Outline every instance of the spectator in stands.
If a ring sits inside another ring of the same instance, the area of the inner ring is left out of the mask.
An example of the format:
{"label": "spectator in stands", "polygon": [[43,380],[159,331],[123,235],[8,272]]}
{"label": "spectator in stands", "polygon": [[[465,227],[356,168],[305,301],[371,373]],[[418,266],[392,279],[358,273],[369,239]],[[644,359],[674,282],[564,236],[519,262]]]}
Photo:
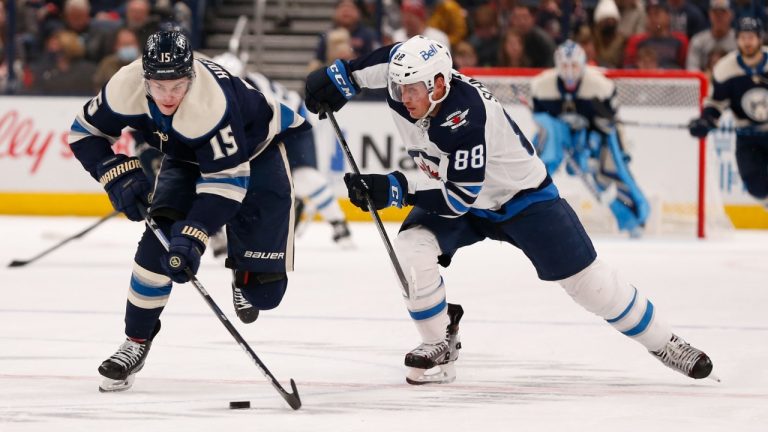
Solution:
{"label": "spectator in stands", "polygon": [[734,0],[732,6],[734,14],[734,22],[738,22],[740,18],[749,16],[757,18],[764,26],[768,25],[768,16],[766,16],[766,5],[765,0]]}
{"label": "spectator in stands", "polygon": [[627,37],[619,31],[620,13],[618,8],[614,0],[600,0],[594,11],[593,19],[594,21],[594,36],[595,56],[597,65],[609,68],[620,68],[623,64],[623,58]]}
{"label": "spectator in stands", "polygon": [[619,32],[627,38],[640,33],[645,32],[647,19],[646,14],[641,2],[643,0],[615,0],[620,13],[619,27],[618,28]]}
{"label": "spectator in stands", "polygon": [[500,46],[498,64],[499,67],[518,67],[516,68],[531,67],[531,60],[525,55],[523,39],[514,29],[509,28],[504,34]]}
{"label": "spectator in stands", "polygon": [[670,16],[668,4],[663,0],[647,0],[647,6],[646,10],[648,18],[647,25],[647,32],[632,36],[628,41],[624,57],[624,65],[628,68],[638,68],[637,55],[639,48],[648,47],[656,52],[658,67],[665,69],[684,69],[687,53],[687,39],[684,34],[670,30]]}
{"label": "spectator in stands", "polygon": [[536,10],[535,21],[535,25],[545,31],[553,41],[554,40],[558,44],[566,39],[564,34],[563,36],[562,21],[562,15],[563,13],[557,0],[542,0],[539,4]]}
{"label": "spectator in stands", "polygon": [[536,67],[541,68],[554,66],[554,52],[556,47],[555,43],[549,35],[541,29],[534,25],[533,12],[530,7],[517,4],[512,10],[511,21],[511,27],[523,37],[524,54],[531,60],[531,67]]}
{"label": "spectator in stands", "polygon": [[713,51],[718,50],[729,52],[737,49],[735,32],[732,27],[733,15],[729,0],[711,0],[708,14],[711,22],[711,27],[697,34],[691,39],[688,50],[686,65],[687,69],[693,71],[706,71],[710,60],[710,55]]}
{"label": "spectator in stands", "polygon": [[477,54],[479,66],[495,66],[497,61],[499,41],[499,28],[496,11],[488,4],[477,7],[472,15],[474,27],[472,34],[469,36],[468,41],[473,47]]}
{"label": "spectator in stands", "polygon": [[77,95],[90,96],[94,95],[91,78],[94,74],[96,67],[94,63],[84,59],[86,50],[79,36],[74,32],[67,30],[60,30],[49,37],[46,43],[45,55],[32,69],[33,77],[32,86],[25,91],[30,94],[53,95]]}
{"label": "spectator in stands", "polygon": [[638,49],[637,54],[636,65],[637,69],[646,70],[650,70],[659,69],[658,57],[657,54],[652,47],[648,46],[644,46]]}
{"label": "spectator in stands", "polygon": [[593,33],[589,26],[585,26],[578,27],[578,29],[573,39],[584,50],[586,57],[586,63],[591,66],[597,66],[597,56]]}
{"label": "spectator in stands", "polygon": [[[81,40],[84,46],[86,59],[92,62],[97,62],[107,55],[111,52],[113,38],[111,29],[107,27],[103,27],[92,25],[90,11],[90,4],[89,0],[66,0],[63,9],[62,17],[64,29],[74,32]],[[54,24],[54,28],[61,29],[61,26]]]}
{"label": "spectator in stands", "polygon": [[461,70],[462,68],[477,67],[478,63],[477,55],[472,45],[465,41],[461,41],[455,45],[452,50],[452,56],[454,63],[454,69]]}
{"label": "spectator in stands", "polygon": [[114,52],[105,58],[98,64],[97,69],[93,77],[94,88],[97,93],[120,68],[130,63],[139,57],[141,50],[137,36],[134,31],[128,28],[122,28],[116,33]]}
{"label": "spectator in stands", "polygon": [[428,21],[427,25],[442,31],[448,35],[451,46],[455,48],[458,43],[464,40],[467,35],[466,11],[459,4],[456,0],[437,0],[436,4]]}
{"label": "spectator in stands", "polygon": [[670,12],[671,24],[671,30],[685,34],[689,39],[694,35],[706,29],[708,25],[706,18],[702,12],[695,6],[686,0],[668,0]]}
{"label": "spectator in stands", "polygon": [[401,21],[402,27],[394,31],[392,35],[392,42],[403,42],[417,35],[422,35],[430,39],[443,44],[446,48],[450,48],[450,43],[447,35],[443,32],[437,29],[427,26],[427,11],[423,0],[403,0],[401,7]]}
{"label": "spectator in stands", "polygon": [[151,6],[148,0],[128,0],[125,7],[125,25],[136,34],[140,47],[144,46],[149,36],[159,30],[160,23],[159,19],[151,14]]}
{"label": "spectator in stands", "polygon": [[[373,29],[362,24],[361,21],[361,12],[354,0],[339,0],[336,4],[333,18],[334,28],[343,28],[349,31],[351,44],[355,53],[355,57],[370,53],[377,45],[377,36]],[[329,60],[326,56],[326,47],[327,33],[323,33],[319,38],[315,53],[315,63],[324,64]]]}

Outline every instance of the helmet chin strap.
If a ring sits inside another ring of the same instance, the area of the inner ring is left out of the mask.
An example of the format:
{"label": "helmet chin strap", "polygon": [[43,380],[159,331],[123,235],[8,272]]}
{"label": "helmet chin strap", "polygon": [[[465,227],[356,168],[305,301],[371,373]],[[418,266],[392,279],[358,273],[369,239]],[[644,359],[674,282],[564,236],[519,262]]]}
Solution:
{"label": "helmet chin strap", "polygon": [[434,90],[428,94],[428,97],[430,102],[430,106],[426,113],[421,117],[419,118],[420,120],[430,116],[430,115],[439,103],[446,99],[448,95],[450,88],[450,84],[447,82],[445,82],[445,92],[443,96],[438,100],[433,100],[432,97],[434,93]]}

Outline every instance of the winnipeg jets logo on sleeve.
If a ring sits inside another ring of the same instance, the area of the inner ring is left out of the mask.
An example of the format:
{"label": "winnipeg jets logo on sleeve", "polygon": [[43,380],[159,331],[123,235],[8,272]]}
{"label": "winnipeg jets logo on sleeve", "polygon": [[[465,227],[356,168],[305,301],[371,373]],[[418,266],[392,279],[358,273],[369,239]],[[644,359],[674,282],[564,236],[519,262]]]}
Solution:
{"label": "winnipeg jets logo on sleeve", "polygon": [[468,123],[466,119],[469,109],[463,111],[457,111],[448,115],[445,122],[440,125],[444,127],[449,127],[454,130]]}

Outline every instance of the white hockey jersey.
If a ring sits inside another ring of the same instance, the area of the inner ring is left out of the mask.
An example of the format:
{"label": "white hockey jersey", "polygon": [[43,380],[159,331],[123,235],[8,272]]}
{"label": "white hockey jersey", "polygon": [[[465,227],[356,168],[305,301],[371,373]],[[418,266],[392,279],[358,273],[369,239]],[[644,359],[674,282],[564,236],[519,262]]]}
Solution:
{"label": "white hockey jersey", "polygon": [[[445,217],[459,217],[467,212],[496,221],[502,221],[512,217],[530,204],[555,198],[559,196],[540,159],[536,156],[534,148],[499,102],[480,82],[453,71],[449,95],[441,104],[435,116],[420,120],[412,119],[403,104],[387,97],[394,120],[409,154],[422,172],[408,175],[409,203]],[[390,55],[398,49],[398,44],[379,49],[368,55],[350,62],[351,75],[359,86],[369,88],[386,88]]]}

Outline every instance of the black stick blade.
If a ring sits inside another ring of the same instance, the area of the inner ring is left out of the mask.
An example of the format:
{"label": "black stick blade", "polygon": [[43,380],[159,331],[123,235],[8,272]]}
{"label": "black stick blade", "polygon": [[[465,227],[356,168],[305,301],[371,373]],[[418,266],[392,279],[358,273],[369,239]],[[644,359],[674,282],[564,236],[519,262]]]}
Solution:
{"label": "black stick blade", "polygon": [[25,260],[14,260],[8,265],[9,269],[11,267],[18,267],[26,265],[29,261]]}
{"label": "black stick blade", "polygon": [[292,389],[292,393],[290,394],[286,392],[283,393],[283,397],[287,403],[291,406],[292,409],[297,410],[302,406],[301,399],[300,401],[298,390],[295,383],[293,379],[290,379],[290,384]]}

